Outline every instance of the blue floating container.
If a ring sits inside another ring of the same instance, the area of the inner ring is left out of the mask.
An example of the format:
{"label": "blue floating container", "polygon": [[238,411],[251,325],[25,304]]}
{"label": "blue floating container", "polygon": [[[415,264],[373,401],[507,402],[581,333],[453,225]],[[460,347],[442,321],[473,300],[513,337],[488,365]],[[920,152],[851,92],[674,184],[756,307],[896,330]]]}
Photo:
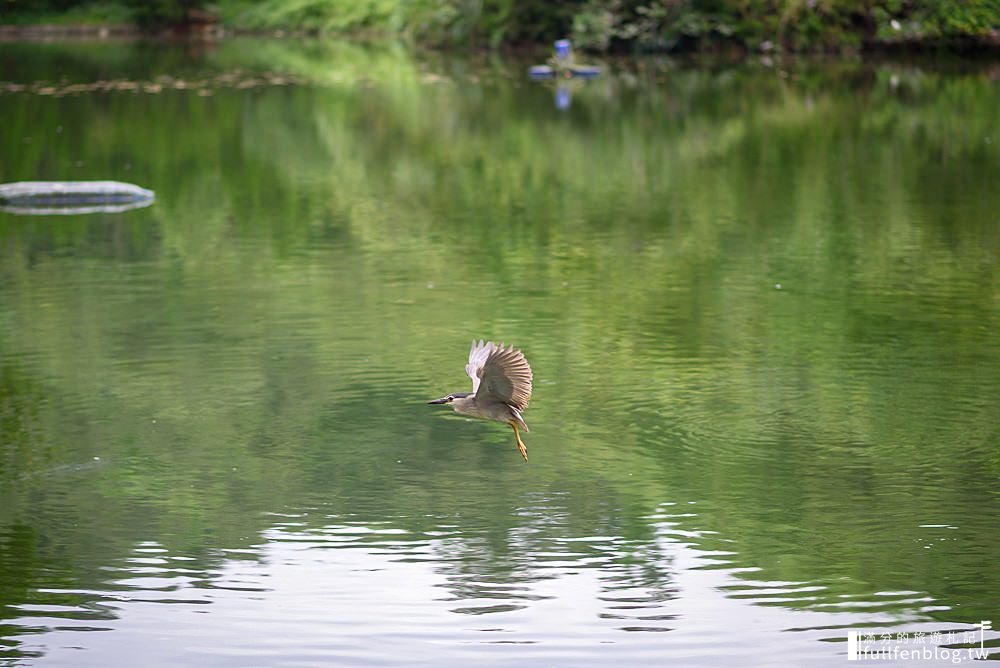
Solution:
{"label": "blue floating container", "polygon": [[544,65],[540,65],[538,66],[533,66],[529,68],[529,75],[531,78],[538,79],[550,78],[555,75],[555,71],[550,66]]}
{"label": "blue floating container", "polygon": [[558,76],[588,78],[597,77],[601,72],[601,68],[583,65],[576,65],[572,64],[571,43],[568,39],[554,41],[555,57],[549,61],[550,65],[537,65],[529,68],[529,76],[533,79],[544,79]]}
{"label": "blue floating container", "polygon": [[570,69],[571,75],[575,77],[588,78],[596,77],[601,73],[601,69],[599,67],[587,66],[575,66]]}

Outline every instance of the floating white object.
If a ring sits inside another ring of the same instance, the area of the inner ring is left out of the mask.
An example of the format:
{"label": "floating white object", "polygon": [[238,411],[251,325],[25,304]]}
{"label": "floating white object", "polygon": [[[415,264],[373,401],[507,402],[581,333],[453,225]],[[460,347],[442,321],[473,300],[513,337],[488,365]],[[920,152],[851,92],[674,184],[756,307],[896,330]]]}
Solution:
{"label": "floating white object", "polygon": [[59,215],[93,213],[113,213],[151,205],[155,199],[155,192],[133,184],[113,181],[73,181],[69,182],[47,181],[25,181],[0,185],[0,210],[14,213],[34,215]]}

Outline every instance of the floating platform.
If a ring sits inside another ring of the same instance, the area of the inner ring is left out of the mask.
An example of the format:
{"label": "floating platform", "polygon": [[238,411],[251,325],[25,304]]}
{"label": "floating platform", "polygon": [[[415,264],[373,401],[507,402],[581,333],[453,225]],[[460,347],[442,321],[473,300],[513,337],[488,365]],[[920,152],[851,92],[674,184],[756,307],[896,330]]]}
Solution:
{"label": "floating platform", "polygon": [[565,68],[556,68],[546,65],[540,65],[529,68],[529,77],[536,79],[542,79],[560,77],[593,78],[601,74],[601,68],[592,66],[572,66]]}
{"label": "floating platform", "polygon": [[155,199],[155,192],[133,184],[113,181],[77,181],[73,182],[43,181],[25,181],[0,185],[0,210],[12,213],[31,215],[65,215],[91,213],[115,213],[151,205]]}

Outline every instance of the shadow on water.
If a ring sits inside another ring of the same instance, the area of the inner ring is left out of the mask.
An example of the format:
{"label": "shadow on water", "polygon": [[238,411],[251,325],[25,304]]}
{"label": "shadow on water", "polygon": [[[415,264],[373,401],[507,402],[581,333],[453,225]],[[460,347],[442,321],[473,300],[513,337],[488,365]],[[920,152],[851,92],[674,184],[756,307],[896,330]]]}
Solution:
{"label": "shadow on water", "polygon": [[[235,40],[204,54],[142,44],[134,54],[84,45],[1,45],[0,57],[20,85],[45,80],[224,81],[225,85],[49,94],[3,91],[9,130],[0,136],[0,180],[121,178],[154,188],[159,199],[150,209],[75,219],[0,217],[0,610],[3,660],[16,663],[37,655],[78,664],[175,658],[182,637],[185,659],[238,664],[242,651],[262,662],[360,660],[384,664],[410,656],[416,642],[437,665],[461,665],[486,645],[495,661],[527,657],[585,665],[671,656],[706,665],[735,654],[752,663],[779,654],[791,663],[840,663],[849,629],[961,633],[996,612],[997,432],[1000,361],[997,327],[998,93],[989,67],[947,72],[909,65],[796,63],[788,67],[693,68],[650,61],[587,84],[563,113],[513,65],[414,59],[403,51]],[[472,335],[518,342],[536,370],[528,465],[521,464],[507,431],[432,411],[425,400],[465,386],[462,357]]]}

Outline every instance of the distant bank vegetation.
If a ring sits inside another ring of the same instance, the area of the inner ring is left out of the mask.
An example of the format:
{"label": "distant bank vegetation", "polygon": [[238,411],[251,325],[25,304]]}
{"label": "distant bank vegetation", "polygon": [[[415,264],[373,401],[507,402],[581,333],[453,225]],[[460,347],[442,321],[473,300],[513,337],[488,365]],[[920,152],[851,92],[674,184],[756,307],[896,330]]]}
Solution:
{"label": "distant bank vegetation", "polygon": [[709,50],[839,52],[875,48],[919,47],[963,49],[1000,48],[1000,0],[567,0],[560,2],[543,0],[216,0],[0,0],[0,23],[76,23],[129,22],[152,28],[219,21],[223,27],[238,30],[284,30],[400,37],[432,46],[498,46],[541,43],[569,35],[580,48],[595,51],[631,51],[654,52]]}

